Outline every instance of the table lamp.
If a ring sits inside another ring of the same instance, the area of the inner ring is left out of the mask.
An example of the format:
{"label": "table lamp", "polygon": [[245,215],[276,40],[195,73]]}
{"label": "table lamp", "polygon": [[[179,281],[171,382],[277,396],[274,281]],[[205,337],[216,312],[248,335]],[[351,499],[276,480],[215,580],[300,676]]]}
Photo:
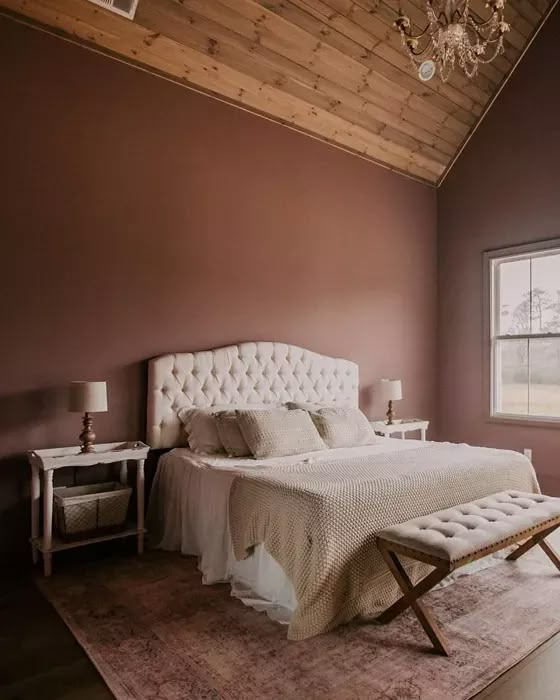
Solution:
{"label": "table lamp", "polygon": [[81,444],[81,453],[89,453],[94,451],[94,444],[96,436],[92,428],[93,420],[89,413],[102,412],[107,412],[107,397],[106,382],[102,381],[91,382],[85,381],[75,381],[70,383],[69,392],[69,411],[72,412],[84,413],[83,422],[83,429],[79,437]]}
{"label": "table lamp", "polygon": [[392,425],[394,421],[395,415],[393,408],[393,401],[400,400],[402,399],[402,382],[398,379],[381,379],[381,391],[384,399],[388,401],[388,409],[386,414],[387,418],[387,424]]}

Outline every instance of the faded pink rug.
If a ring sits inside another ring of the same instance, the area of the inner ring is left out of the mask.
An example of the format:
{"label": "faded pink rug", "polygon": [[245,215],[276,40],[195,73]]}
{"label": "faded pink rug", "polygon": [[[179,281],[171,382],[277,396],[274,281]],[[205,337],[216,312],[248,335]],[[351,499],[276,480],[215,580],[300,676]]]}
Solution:
{"label": "faded pink rug", "polygon": [[110,560],[55,575],[50,580],[40,579],[38,584],[73,632],[118,700],[197,700],[201,699],[268,700],[284,698],[350,700],[467,700],[560,630],[560,575],[541,552],[534,552],[514,563],[503,562],[488,570],[462,578],[450,587],[430,593],[425,598],[447,635],[454,654],[448,659],[433,654],[416,618],[408,612],[387,626],[354,623],[313,639],[289,643],[285,628],[230,597],[228,585],[203,586],[193,559],[154,551],[141,557]]}

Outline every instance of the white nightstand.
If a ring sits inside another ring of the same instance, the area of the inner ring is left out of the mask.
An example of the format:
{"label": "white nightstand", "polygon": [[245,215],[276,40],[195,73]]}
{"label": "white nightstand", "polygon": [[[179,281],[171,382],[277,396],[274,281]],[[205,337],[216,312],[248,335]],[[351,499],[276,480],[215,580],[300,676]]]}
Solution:
{"label": "white nightstand", "polygon": [[429,421],[418,419],[404,419],[400,422],[396,422],[390,425],[389,425],[384,421],[369,421],[375,431],[385,436],[390,436],[394,433],[400,434],[401,439],[405,439],[405,433],[420,430],[421,440],[426,441],[426,433],[429,426]]}
{"label": "white nightstand", "polygon": [[[144,542],[144,464],[150,448],[142,442],[95,444],[95,451],[88,453],[81,453],[79,447],[59,448],[29,451],[28,456],[32,471],[31,492],[31,538],[33,561],[38,563],[39,551],[43,553],[44,571],[45,576],[50,576],[52,569],[52,556],[53,552],[102,541],[136,535],[139,555],[143,552]],[[72,466],[83,467],[120,462],[120,480],[123,485],[127,482],[128,460],[137,462],[137,523],[133,526],[127,526],[121,531],[96,537],[65,542],[53,536],[52,530],[53,520],[53,474],[56,469]],[[41,472],[43,483],[43,536],[39,537],[39,515],[41,488]]]}

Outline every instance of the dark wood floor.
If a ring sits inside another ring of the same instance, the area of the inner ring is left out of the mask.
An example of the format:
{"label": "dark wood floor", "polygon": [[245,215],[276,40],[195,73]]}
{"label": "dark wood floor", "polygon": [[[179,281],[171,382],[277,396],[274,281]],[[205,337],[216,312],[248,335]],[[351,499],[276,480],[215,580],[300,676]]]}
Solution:
{"label": "dark wood floor", "polygon": [[[0,582],[0,700],[109,700],[113,697],[94,667],[57,614],[37,590],[29,576],[22,579]],[[476,697],[477,700],[560,700],[560,632]]]}
{"label": "dark wood floor", "polygon": [[0,586],[0,699],[8,700],[112,700],[112,695],[88,658],[52,607],[41,595],[31,580],[26,579],[4,583]]}

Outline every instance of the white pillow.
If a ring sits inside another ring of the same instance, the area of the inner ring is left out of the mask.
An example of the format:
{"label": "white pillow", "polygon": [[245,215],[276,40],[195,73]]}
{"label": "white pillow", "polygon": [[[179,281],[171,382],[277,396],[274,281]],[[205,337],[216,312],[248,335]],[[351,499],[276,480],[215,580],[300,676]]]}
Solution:
{"label": "white pillow", "polygon": [[196,408],[183,408],[178,411],[177,414],[182,423],[187,434],[188,442],[191,449],[196,453],[213,454],[224,453],[224,448],[219,436],[213,408],[200,409]]}
{"label": "white pillow", "polygon": [[252,456],[251,450],[247,444],[240,429],[235,411],[223,411],[216,414],[216,421],[218,434],[222,444],[227,454],[232,457],[243,457]]}
{"label": "white pillow", "polygon": [[296,410],[298,409],[308,411],[317,411],[323,408],[330,407],[330,405],[318,403],[308,402],[288,402],[284,405],[290,410]]}
{"label": "white pillow", "polygon": [[239,428],[254,457],[259,459],[305,453],[325,449],[325,445],[318,433],[311,419],[310,414],[303,410],[298,410],[272,409],[274,410],[236,411]]}
{"label": "white pillow", "polygon": [[265,404],[256,403],[240,405],[231,404],[217,405],[203,408],[183,407],[177,411],[177,416],[182,423],[187,436],[189,447],[195,452],[205,454],[221,454],[225,451],[232,456],[250,456],[251,452],[245,443],[245,451],[239,439],[244,440],[239,431],[239,438],[231,437],[236,427],[226,428],[227,434],[226,438],[229,442],[231,448],[231,440],[234,440],[231,453],[228,449],[228,445],[221,440],[217,418],[220,412],[231,412],[238,408],[243,410],[264,409],[278,409],[286,411],[280,404]]}
{"label": "white pillow", "polygon": [[309,413],[322,439],[329,448],[335,448],[368,445],[380,442],[367,418],[360,409],[351,407],[341,408],[324,408]]}

